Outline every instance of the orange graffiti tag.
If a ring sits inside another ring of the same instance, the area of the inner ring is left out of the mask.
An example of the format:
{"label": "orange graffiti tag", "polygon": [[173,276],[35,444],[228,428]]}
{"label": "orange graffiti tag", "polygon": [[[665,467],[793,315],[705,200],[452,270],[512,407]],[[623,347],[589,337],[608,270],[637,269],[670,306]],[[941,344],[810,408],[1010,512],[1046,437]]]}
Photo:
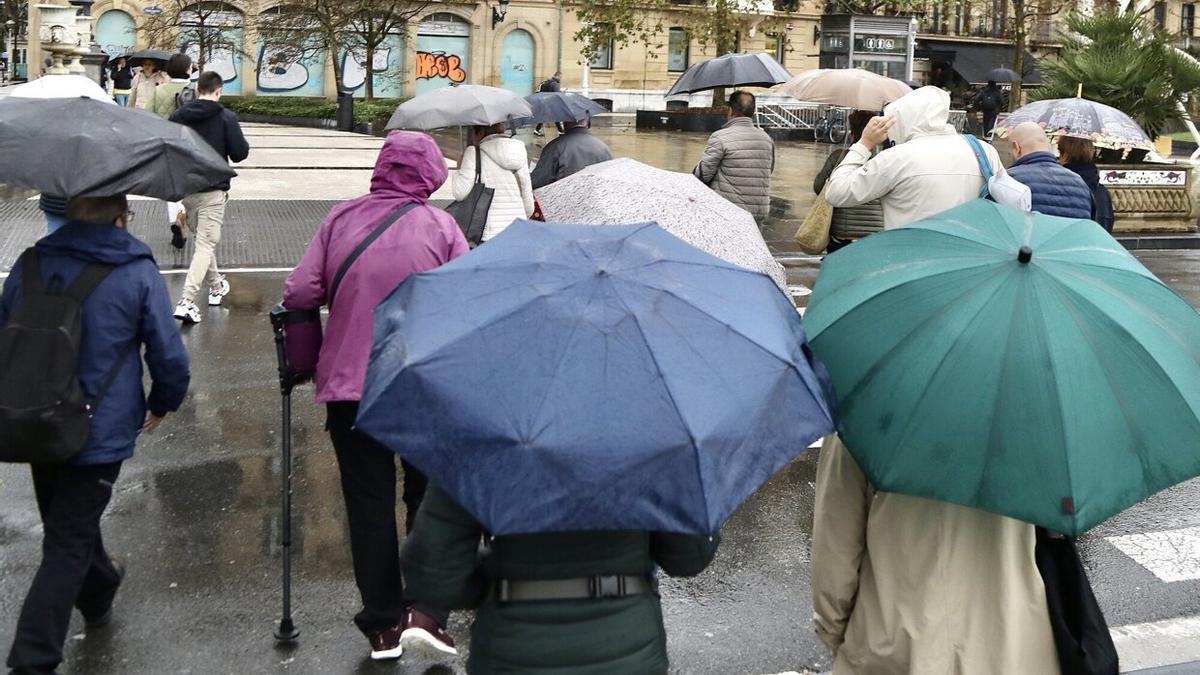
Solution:
{"label": "orange graffiti tag", "polygon": [[417,79],[423,79],[446,78],[455,83],[466,82],[466,72],[461,68],[462,58],[456,55],[447,55],[442,52],[431,53],[427,52],[417,52],[416,75]]}

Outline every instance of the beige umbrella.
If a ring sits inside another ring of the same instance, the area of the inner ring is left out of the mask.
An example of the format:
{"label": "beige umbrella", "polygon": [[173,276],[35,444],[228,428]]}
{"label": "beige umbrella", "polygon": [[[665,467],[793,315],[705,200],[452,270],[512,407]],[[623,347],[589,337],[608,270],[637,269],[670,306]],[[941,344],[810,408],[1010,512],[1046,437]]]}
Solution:
{"label": "beige umbrella", "polygon": [[889,103],[898,99],[911,92],[911,87],[902,81],[889,78],[861,69],[817,69],[804,72],[776,88],[780,92],[806,102],[830,104],[859,110],[880,111]]}

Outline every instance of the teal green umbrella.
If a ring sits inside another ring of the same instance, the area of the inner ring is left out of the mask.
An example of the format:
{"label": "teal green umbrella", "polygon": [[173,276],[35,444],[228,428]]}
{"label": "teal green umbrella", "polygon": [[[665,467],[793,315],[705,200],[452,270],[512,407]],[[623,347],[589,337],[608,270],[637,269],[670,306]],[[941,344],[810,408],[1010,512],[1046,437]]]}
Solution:
{"label": "teal green umbrella", "polygon": [[1075,536],[1155,492],[1200,474],[1200,314],[1157,279],[1095,223],[1026,213],[979,200],[907,227],[876,234],[826,258],[804,320],[812,348],[831,373],[839,398],[843,439],[873,485],[881,490],[931,498],[1003,514]]}

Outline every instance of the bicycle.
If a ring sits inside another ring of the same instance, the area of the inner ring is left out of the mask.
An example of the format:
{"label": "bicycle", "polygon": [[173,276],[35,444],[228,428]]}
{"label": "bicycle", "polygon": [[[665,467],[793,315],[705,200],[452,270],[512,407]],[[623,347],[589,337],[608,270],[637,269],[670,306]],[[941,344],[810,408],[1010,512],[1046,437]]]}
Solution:
{"label": "bicycle", "polygon": [[831,107],[825,109],[824,114],[816,122],[814,126],[814,139],[818,142],[828,142],[832,144],[839,145],[845,141],[848,131],[848,109]]}

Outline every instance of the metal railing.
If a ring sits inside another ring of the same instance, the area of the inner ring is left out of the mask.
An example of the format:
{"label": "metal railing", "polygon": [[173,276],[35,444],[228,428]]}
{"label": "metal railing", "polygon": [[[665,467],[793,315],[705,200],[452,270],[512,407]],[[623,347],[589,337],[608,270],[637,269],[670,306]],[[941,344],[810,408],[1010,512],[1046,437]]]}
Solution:
{"label": "metal railing", "polygon": [[812,130],[824,114],[825,109],[830,106],[811,103],[796,102],[788,103],[760,104],[757,109],[756,122],[759,127],[790,130]]}

